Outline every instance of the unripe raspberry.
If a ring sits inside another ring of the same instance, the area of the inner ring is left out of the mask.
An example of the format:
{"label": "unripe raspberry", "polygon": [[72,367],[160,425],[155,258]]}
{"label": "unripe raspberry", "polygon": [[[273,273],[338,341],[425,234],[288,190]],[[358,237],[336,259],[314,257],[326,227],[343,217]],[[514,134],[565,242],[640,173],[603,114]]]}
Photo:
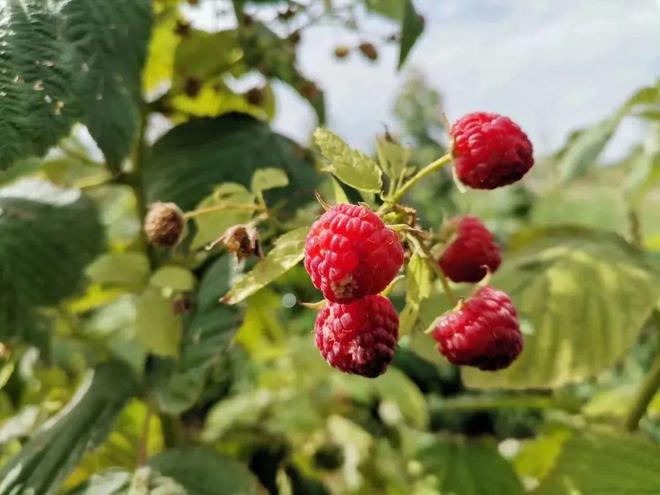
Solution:
{"label": "unripe raspberry", "polygon": [[465,115],[454,124],[451,130],[452,144],[452,153],[455,162],[457,176],[465,185],[478,189],[492,189],[514,183],[522,178],[534,163],[532,144],[520,127],[507,117],[491,113],[477,112]]}
{"label": "unripe raspberry", "polygon": [[350,302],[365,296],[377,294],[386,288],[402,266],[404,255],[403,248],[396,233],[387,227],[375,213],[363,206],[347,204],[340,204],[325,212],[312,226],[306,238],[304,265],[314,284],[328,300],[338,302]]}
{"label": "unripe raspberry", "polygon": [[151,205],[144,221],[144,229],[150,243],[161,248],[173,247],[180,241],[184,231],[185,221],[183,214],[176,204],[172,203],[164,203],[158,202]]}
{"label": "unripe raspberry", "polygon": [[485,370],[496,370],[508,367],[522,351],[523,343],[516,310],[507,294],[491,287],[484,287],[464,302],[460,308],[443,316],[432,333],[440,351],[452,364],[473,366]]}
{"label": "unripe raspberry", "polygon": [[476,216],[466,216],[452,221],[455,225],[456,231],[456,237],[446,248],[439,261],[440,266],[447,277],[454,282],[468,282],[475,283],[483,279],[488,272],[494,273],[500,265],[501,259],[499,246],[495,242],[492,234]]}
{"label": "unripe raspberry", "polygon": [[398,338],[398,316],[390,301],[382,296],[376,295],[363,298],[349,304],[329,303],[319,312],[315,324],[315,337],[316,345],[322,355],[331,366],[345,372],[370,377],[375,377],[385,372],[393,358]]}

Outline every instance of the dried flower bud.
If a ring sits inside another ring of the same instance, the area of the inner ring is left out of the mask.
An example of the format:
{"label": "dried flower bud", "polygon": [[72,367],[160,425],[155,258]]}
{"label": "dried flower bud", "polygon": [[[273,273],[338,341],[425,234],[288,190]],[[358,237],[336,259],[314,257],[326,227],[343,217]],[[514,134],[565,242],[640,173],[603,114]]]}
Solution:
{"label": "dried flower bud", "polygon": [[255,254],[262,256],[259,233],[255,227],[251,225],[237,225],[229,228],[216,242],[224,244],[229,252],[235,254],[239,262],[244,260]]}
{"label": "dried flower bud", "polygon": [[185,221],[183,214],[176,204],[158,202],[151,205],[144,221],[144,230],[150,243],[156,246],[164,248],[176,246],[183,236]]}
{"label": "dried flower bud", "polygon": [[334,54],[337,59],[342,59],[346,58],[349,54],[350,53],[350,49],[346,46],[342,45],[338,46],[334,49]]}
{"label": "dried flower bud", "polygon": [[374,61],[378,59],[378,52],[375,46],[371,43],[367,42],[363,42],[358,47],[362,54],[370,60]]}

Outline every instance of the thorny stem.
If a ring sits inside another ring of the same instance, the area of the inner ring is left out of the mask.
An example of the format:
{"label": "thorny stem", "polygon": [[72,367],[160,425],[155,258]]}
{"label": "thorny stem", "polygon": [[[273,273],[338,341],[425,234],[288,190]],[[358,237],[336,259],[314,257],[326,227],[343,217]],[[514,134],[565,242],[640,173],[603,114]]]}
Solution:
{"label": "thorny stem", "polygon": [[[660,346],[656,352],[654,361],[644,381],[624,422],[624,428],[630,432],[637,430],[640,421],[646,412],[648,406],[660,387]],[[657,331],[660,332],[660,312],[656,311],[653,316],[653,320]]]}
{"label": "thorny stem", "polygon": [[420,180],[430,174],[439,170],[452,161],[452,157],[449,152],[423,168],[419,171],[401,187],[398,190],[391,198],[391,203],[398,203],[404,195]]}

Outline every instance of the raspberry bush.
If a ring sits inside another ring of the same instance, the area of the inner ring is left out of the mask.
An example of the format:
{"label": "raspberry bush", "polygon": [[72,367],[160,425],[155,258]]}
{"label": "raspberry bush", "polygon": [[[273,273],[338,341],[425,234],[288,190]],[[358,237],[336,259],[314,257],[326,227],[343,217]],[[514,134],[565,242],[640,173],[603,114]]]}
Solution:
{"label": "raspberry bush", "polygon": [[[336,87],[310,76],[325,62],[335,71],[381,71],[403,66],[425,28],[434,29],[438,14],[416,0],[296,1],[230,0],[0,0],[0,389],[0,495],[262,495],[489,495],[660,494],[658,303],[658,116],[660,85],[641,87],[603,120],[573,133],[557,153],[546,153],[522,115],[502,101],[496,107],[513,118],[478,108],[483,95],[474,94],[474,112],[459,116],[449,94],[450,123],[440,96],[418,72],[402,72],[404,84],[372,146],[354,148],[355,136],[338,136],[326,123],[326,90],[334,103]],[[291,139],[278,131],[294,96],[319,123],[306,139]],[[623,162],[603,168],[602,152],[623,121],[637,121],[627,132],[640,138]],[[329,22],[344,33],[311,60],[298,54],[316,43]],[[355,84],[340,88],[356,101],[379,89]],[[449,66],[441,75],[425,72],[433,86],[455,76]],[[339,111],[353,118],[359,109],[333,105],[330,126]]]}

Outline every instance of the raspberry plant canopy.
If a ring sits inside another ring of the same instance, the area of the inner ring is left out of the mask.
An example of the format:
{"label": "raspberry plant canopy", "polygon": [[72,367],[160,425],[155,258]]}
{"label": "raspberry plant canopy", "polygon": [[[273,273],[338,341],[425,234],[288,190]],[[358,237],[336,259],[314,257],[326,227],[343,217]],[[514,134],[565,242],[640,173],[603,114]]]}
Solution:
{"label": "raspberry plant canopy", "polygon": [[[514,119],[480,109],[447,121],[439,94],[411,71],[394,105],[393,122],[369,149],[357,149],[326,126],[325,84],[304,73],[297,57],[308,30],[330,21],[348,34],[330,50],[338,66],[350,60],[391,70],[403,68],[426,24],[414,0],[112,0],[0,0],[0,495],[187,494],[537,494],[660,493],[660,355],[659,271],[660,83],[640,88],[603,120],[572,134],[556,155],[542,156]],[[274,129],[283,89],[296,94],[319,123],[308,144],[298,143]],[[624,121],[640,121],[638,144],[620,164],[601,167],[602,152]],[[369,32],[374,18],[388,35]]]}

